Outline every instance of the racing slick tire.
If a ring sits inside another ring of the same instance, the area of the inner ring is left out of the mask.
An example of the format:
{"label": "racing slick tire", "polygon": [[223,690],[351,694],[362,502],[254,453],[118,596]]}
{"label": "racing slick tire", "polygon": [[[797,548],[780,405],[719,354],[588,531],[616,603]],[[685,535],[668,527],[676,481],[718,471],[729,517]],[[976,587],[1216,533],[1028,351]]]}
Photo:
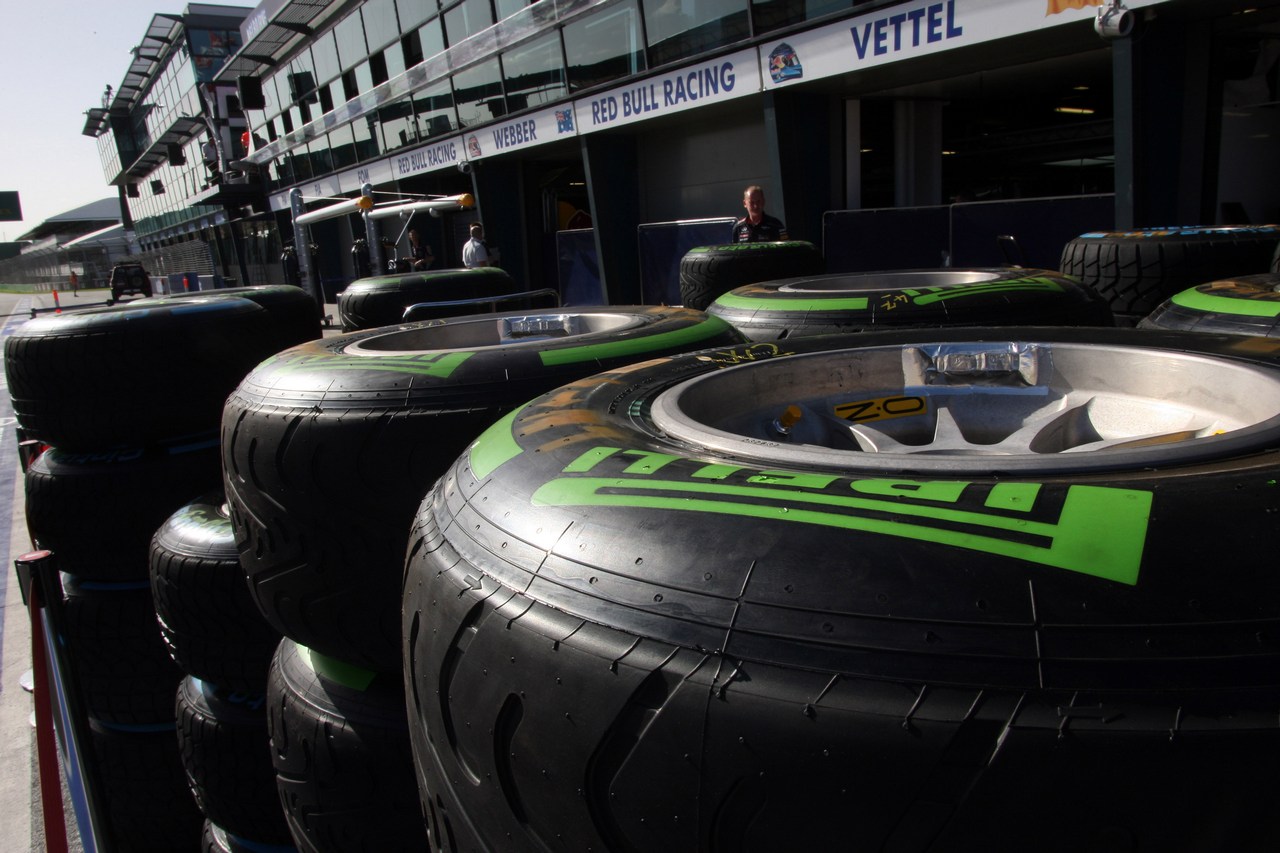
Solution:
{"label": "racing slick tire", "polygon": [[[508,273],[496,266],[471,269],[450,269],[378,276],[357,280],[348,285],[338,296],[339,317],[343,331],[353,331],[400,324],[405,309],[415,303],[462,300],[480,297],[501,296],[517,292],[516,283]],[[476,313],[474,306],[460,306],[452,309],[442,308],[439,316],[444,317]]]}
{"label": "racing slick tire", "polygon": [[426,832],[420,808],[409,747],[402,677],[378,674],[328,658],[284,638],[272,663],[268,693],[268,719],[271,759],[275,769],[279,798],[291,835],[300,853],[389,853],[427,850]]}
{"label": "racing slick tire", "polygon": [[85,580],[120,581],[145,580],[148,575],[150,539],[168,517],[198,493],[219,487],[221,471],[217,433],[190,444],[123,448],[98,452],[67,451],[52,447],[35,458],[25,472],[25,508],[29,533],[39,547],[57,553],[60,570]]}
{"label": "racing slick tire", "polygon": [[222,440],[225,487],[241,561],[258,608],[282,635],[336,658],[383,672],[400,672],[399,595],[408,534],[416,508],[432,483],[458,454],[494,420],[537,394],[602,369],[667,354],[740,342],[742,336],[721,320],[683,308],[617,306],[533,314],[505,312],[356,332],[294,347],[263,363],[242,382],[225,405]]}
{"label": "racing slick tire", "polygon": [[161,637],[174,660],[185,673],[223,688],[257,694],[265,692],[267,673],[281,635],[263,618],[250,594],[240,562],[228,510],[220,490],[197,498],[170,516],[152,537],[150,553],[150,584]]}
{"label": "racing slick tire", "polygon": [[1270,849],[1280,842],[1280,821],[1268,809],[1280,793],[1273,757],[1280,748],[1280,581],[1267,556],[1279,535],[1280,341],[1133,329],[1027,327],[876,332],[789,340],[660,359],[584,379],[537,398],[485,431],[423,500],[406,566],[403,616],[410,733],[433,842],[439,850],[1044,849]]}
{"label": "racing slick tire", "polygon": [[5,370],[15,415],[27,438],[38,439],[66,450],[94,450],[172,440],[216,429],[223,401],[252,367],[276,350],[271,318],[264,308],[246,299],[207,296],[136,307],[134,303],[37,317],[21,325],[5,341]]}
{"label": "racing slick tire", "polygon": [[1274,272],[1215,281],[1183,291],[1167,299],[1138,324],[1139,328],[1178,329],[1202,332],[1270,337],[1280,337],[1280,274]]}
{"label": "racing slick tire", "polygon": [[741,286],[767,280],[822,274],[825,270],[825,263],[818,249],[810,242],[790,240],[784,241],[741,243],[696,247],[688,251],[681,259],[679,267],[679,286],[683,306],[703,311],[720,295]]}
{"label": "racing slick tire", "polygon": [[1061,254],[1060,270],[1092,288],[1108,301],[1119,323],[1132,326],[1151,313],[1164,300],[1183,290],[1219,279],[1267,272],[1280,240],[1280,225],[1248,226],[1193,226],[1113,232],[1090,232],[1068,241]]}
{"label": "racing slick tire", "polygon": [[1114,326],[1109,305],[1096,294],[1069,277],[1049,270],[995,268],[891,271],[861,274],[837,274],[759,283],[740,287],[718,297],[706,310],[737,328],[750,340],[779,340],[784,338],[898,327],[998,326],[1013,325]]}
{"label": "racing slick tire", "polygon": [[221,297],[244,298],[261,306],[271,315],[274,325],[276,351],[323,336],[320,318],[321,311],[314,297],[295,285],[254,285],[174,294],[135,301],[132,305],[164,304],[169,301],[184,301],[189,299]]}
{"label": "racing slick tire", "polygon": [[271,755],[265,694],[246,693],[217,686],[188,675],[177,688],[176,699],[177,737],[182,764],[189,786],[201,811],[209,821],[238,837],[271,844],[289,843],[292,838],[281,807]]}

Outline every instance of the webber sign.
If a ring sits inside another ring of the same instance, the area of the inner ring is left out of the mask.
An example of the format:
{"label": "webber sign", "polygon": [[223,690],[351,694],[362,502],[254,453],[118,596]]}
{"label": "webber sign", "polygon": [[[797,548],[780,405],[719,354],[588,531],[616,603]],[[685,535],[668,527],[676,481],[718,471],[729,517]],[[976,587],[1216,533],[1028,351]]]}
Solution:
{"label": "webber sign", "polygon": [[21,221],[23,218],[20,205],[19,194],[17,191],[0,191],[0,221]]}

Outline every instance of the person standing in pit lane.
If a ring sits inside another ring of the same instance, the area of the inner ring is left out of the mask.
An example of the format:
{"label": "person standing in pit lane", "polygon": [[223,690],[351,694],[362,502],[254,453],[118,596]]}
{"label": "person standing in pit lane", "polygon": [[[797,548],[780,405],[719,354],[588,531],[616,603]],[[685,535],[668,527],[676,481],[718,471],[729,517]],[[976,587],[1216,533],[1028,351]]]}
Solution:
{"label": "person standing in pit lane", "polygon": [[784,222],[764,212],[765,196],[762,188],[756,184],[745,188],[743,199],[743,206],[748,215],[737,220],[733,226],[730,243],[736,243],[779,241],[789,240]]}

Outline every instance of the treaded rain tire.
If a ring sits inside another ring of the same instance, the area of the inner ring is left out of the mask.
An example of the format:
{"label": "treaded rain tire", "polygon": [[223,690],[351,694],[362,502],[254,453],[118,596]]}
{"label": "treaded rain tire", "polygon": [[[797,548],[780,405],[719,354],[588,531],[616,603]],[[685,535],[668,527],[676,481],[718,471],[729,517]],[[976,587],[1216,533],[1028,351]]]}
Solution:
{"label": "treaded rain tire", "polygon": [[404,556],[414,511],[431,484],[464,447],[496,419],[538,393],[609,366],[676,352],[741,342],[741,335],[719,319],[681,308],[622,306],[533,314],[506,312],[358,332],[294,347],[263,363],[245,379],[225,404],[223,428],[225,487],[241,561],[259,609],[280,633],[328,655],[383,672],[400,672],[399,598]]}
{"label": "treaded rain tire", "polygon": [[[1280,479],[1280,341],[1129,329],[919,329],[807,338],[662,359],[581,380],[538,398],[487,430],[422,502],[406,567],[404,621],[411,737],[434,844],[441,850],[918,850],[1275,849],[1280,821],[1267,807],[1280,793],[1273,757],[1280,748],[1280,580],[1267,557],[1280,532],[1275,483]],[[1047,412],[1060,392],[1078,416],[1101,416],[1106,384],[1130,390],[1135,414],[1150,396],[1214,398],[1252,414],[1192,438],[1120,439],[1096,452],[1034,451],[1035,444],[1062,433],[1046,421],[1026,454],[992,455],[993,436],[979,434],[937,453],[928,442],[901,452],[829,448],[800,433],[818,413],[806,414],[789,438],[767,439],[765,415],[788,399],[854,400],[885,431],[912,417],[889,406],[890,395],[921,394],[944,439],[943,398],[962,433],[999,407],[1015,420],[1024,403]],[[724,443],[696,431],[720,429]]]}
{"label": "treaded rain tire", "polygon": [[1008,325],[1114,326],[1109,306],[1095,293],[1068,276],[1047,270],[997,268],[893,271],[794,278],[742,286],[718,297],[706,311],[738,328],[749,340],[779,340],[790,337],[894,328]]}
{"label": "treaded rain tire", "polygon": [[775,241],[773,242],[742,243],[697,247],[690,250],[681,258],[679,268],[679,286],[683,306],[703,311],[720,295],[741,286],[769,280],[821,274],[826,266],[818,248],[805,241]]}
{"label": "treaded rain tire", "polygon": [[110,849],[124,853],[171,853],[198,848],[203,818],[187,785],[179,756],[175,723],[140,726],[117,726],[92,718],[88,719],[88,731],[95,760],[93,767],[101,784],[105,809],[112,836]]}
{"label": "treaded rain tire", "polygon": [[1198,286],[1174,295],[1160,305],[1138,324],[1139,328],[1186,330],[1200,332],[1270,337],[1280,337],[1280,274],[1275,272],[1218,281]]}
{"label": "treaded rain tire", "polygon": [[[506,271],[495,267],[470,269],[448,269],[371,277],[352,282],[338,297],[339,318],[344,332],[388,326],[400,323],[404,310],[415,303],[431,301],[447,301],[512,294],[517,290],[516,283]],[[465,315],[476,311],[474,307],[463,306],[453,309],[442,309],[441,317]]]}
{"label": "treaded rain tire", "polygon": [[270,314],[273,321],[275,339],[273,352],[322,337],[319,307],[314,297],[297,286],[289,285],[256,285],[183,293],[178,293],[133,302],[133,306],[179,302],[196,298],[244,298],[261,306]]}
{"label": "treaded rain tire", "polygon": [[265,695],[228,690],[189,676],[180,683],[176,693],[177,740],[183,768],[196,802],[207,819],[239,837],[272,844],[286,843],[292,840],[281,806],[271,759]]}
{"label": "treaded rain tire", "polygon": [[1184,226],[1116,232],[1092,232],[1067,241],[1060,262],[1061,271],[1078,279],[1109,301],[1119,324],[1134,325],[1166,299],[1183,290],[1223,278],[1266,272],[1280,240],[1280,225],[1249,226]]}
{"label": "treaded rain tire", "polygon": [[224,399],[252,367],[275,351],[269,313],[249,300],[217,297],[138,307],[130,304],[43,316],[26,322],[5,339],[5,369],[15,414],[28,437],[41,440],[65,450],[96,450],[177,439],[216,429]]}
{"label": "treaded rain tire", "polygon": [[211,433],[206,439],[186,445],[131,447],[99,452],[66,451],[54,447],[36,457],[25,473],[25,502],[28,530],[39,547],[56,552],[61,570],[86,580],[131,581],[147,579],[150,540],[165,519],[197,494],[219,487],[221,472],[217,435]]}
{"label": "treaded rain tire", "polygon": [[330,659],[285,639],[281,643],[269,678],[268,709],[271,751],[280,799],[294,842],[301,853],[381,853],[429,850],[418,800],[410,751],[401,677],[381,675]]}
{"label": "treaded rain tire", "polygon": [[280,637],[257,609],[240,563],[228,511],[221,490],[199,497],[170,516],[152,537],[150,556],[150,578],[152,594],[162,638],[175,661],[185,673],[224,688],[260,694],[265,691],[268,670]]}
{"label": "treaded rain tire", "polygon": [[115,583],[77,580],[63,573],[62,578],[65,640],[74,677],[80,686],[89,715],[106,723],[120,726],[166,724],[172,726],[174,718],[173,694],[184,675],[174,662],[161,639],[147,582]]}

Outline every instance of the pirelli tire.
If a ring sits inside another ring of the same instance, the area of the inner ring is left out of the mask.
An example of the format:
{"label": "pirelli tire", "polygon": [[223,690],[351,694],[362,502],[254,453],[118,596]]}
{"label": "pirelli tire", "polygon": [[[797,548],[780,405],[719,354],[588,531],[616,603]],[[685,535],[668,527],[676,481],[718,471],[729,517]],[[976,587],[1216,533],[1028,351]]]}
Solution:
{"label": "pirelli tire", "polygon": [[219,487],[221,478],[220,452],[216,432],[201,439],[181,444],[124,447],[97,452],[71,451],[52,447],[35,458],[24,474],[26,520],[29,534],[40,547],[57,553],[59,569],[84,580],[117,581],[144,581],[148,578],[150,541],[165,519],[201,492]]}
{"label": "pirelli tire", "polygon": [[1272,273],[1244,276],[1207,283],[1178,293],[1166,300],[1138,324],[1139,328],[1178,329],[1201,332],[1268,337],[1280,337],[1280,273]]}
{"label": "pirelli tire", "polygon": [[1054,271],[1016,268],[887,271],[861,274],[838,274],[787,279],[742,286],[719,296],[706,310],[741,331],[749,340],[777,340],[793,337],[894,328],[1015,325],[1114,326],[1114,320],[1107,302],[1074,279]]}
{"label": "pirelli tire", "polygon": [[140,306],[131,303],[38,317],[21,325],[5,339],[5,370],[15,415],[27,436],[67,450],[97,451],[118,446],[168,441],[217,429],[223,401],[253,366],[276,350],[270,314],[247,298],[207,297]]}
{"label": "pirelli tire", "polygon": [[153,535],[150,548],[150,585],[161,637],[174,660],[185,673],[222,688],[252,694],[264,694],[270,664],[281,635],[264,619],[249,591],[241,565],[227,506],[220,490],[202,495],[174,512]]}
{"label": "pirelli tire", "polygon": [[409,749],[402,676],[379,674],[328,658],[285,638],[272,665],[268,693],[270,748],[280,802],[298,853],[415,853],[429,849]]}
{"label": "pirelli tire", "polygon": [[174,721],[173,695],[184,674],[173,661],[161,639],[146,581],[117,583],[78,580],[63,573],[62,580],[63,593],[64,635],[61,639],[67,649],[72,676],[78,684],[89,715],[107,724],[122,726],[167,725],[171,733]]}
{"label": "pirelli tire", "polygon": [[293,841],[280,802],[270,746],[265,693],[249,693],[218,686],[189,675],[180,684],[176,693],[177,738],[184,774],[200,810],[209,821],[238,837],[265,844],[284,844]]}
{"label": "pirelli tire", "polygon": [[203,817],[185,780],[174,720],[152,725],[119,725],[105,722],[90,716],[86,727],[93,760],[89,765],[101,786],[101,798],[95,804],[106,818],[108,839],[99,839],[96,849],[118,851],[122,853],[173,853],[177,851],[198,849]]}
{"label": "pirelli tire", "polygon": [[1184,290],[1219,279],[1267,272],[1280,242],[1280,225],[1252,225],[1248,226],[1190,226],[1110,232],[1090,232],[1070,240],[1063,248],[1060,264],[1061,271],[1075,277],[1107,299],[1120,324],[1132,326],[1151,313],[1161,302]]}
{"label": "pirelli tire", "polygon": [[681,258],[678,275],[682,305],[704,311],[720,295],[741,286],[769,280],[816,275],[825,272],[825,262],[820,252],[811,242],[793,240],[704,246],[691,249]]}
{"label": "pirelli tire", "polygon": [[[447,269],[370,277],[351,282],[338,296],[339,317],[343,331],[353,331],[392,325],[400,323],[405,309],[414,303],[463,300],[481,297],[501,296],[517,292],[516,282],[508,273],[496,267],[469,269]],[[454,309],[441,309],[440,317],[465,315],[474,312],[474,307],[460,306]]]}
{"label": "pirelli tire", "polygon": [[493,421],[538,394],[576,378],[656,356],[741,342],[741,335],[719,319],[683,308],[617,306],[536,313],[503,312],[358,332],[294,347],[259,365],[230,396],[224,410],[222,441],[225,488],[241,562],[258,608],[281,634],[336,658],[383,672],[400,672],[399,595],[409,528],[420,499],[459,453]]}
{"label": "pirelli tire", "polygon": [[747,344],[721,353],[672,356],[570,384],[538,398],[488,429],[440,480],[420,508],[405,573],[404,632],[412,744],[434,844],[442,851],[896,849],[1274,849],[1280,824],[1267,808],[1280,793],[1273,757],[1280,748],[1280,579],[1267,559],[1280,532],[1280,373],[1272,340],[1126,329],[1027,328],[903,330]]}
{"label": "pirelli tire", "polygon": [[206,819],[204,823],[199,849],[201,853],[296,853],[297,849],[291,842],[284,844],[270,844],[238,836]]}
{"label": "pirelli tire", "polygon": [[268,312],[273,322],[274,344],[276,351],[322,337],[321,311],[314,297],[298,286],[282,285],[259,285],[170,294],[166,296],[134,301],[133,305],[144,305],[173,303],[180,304],[191,299],[220,298],[243,298],[260,305]]}

